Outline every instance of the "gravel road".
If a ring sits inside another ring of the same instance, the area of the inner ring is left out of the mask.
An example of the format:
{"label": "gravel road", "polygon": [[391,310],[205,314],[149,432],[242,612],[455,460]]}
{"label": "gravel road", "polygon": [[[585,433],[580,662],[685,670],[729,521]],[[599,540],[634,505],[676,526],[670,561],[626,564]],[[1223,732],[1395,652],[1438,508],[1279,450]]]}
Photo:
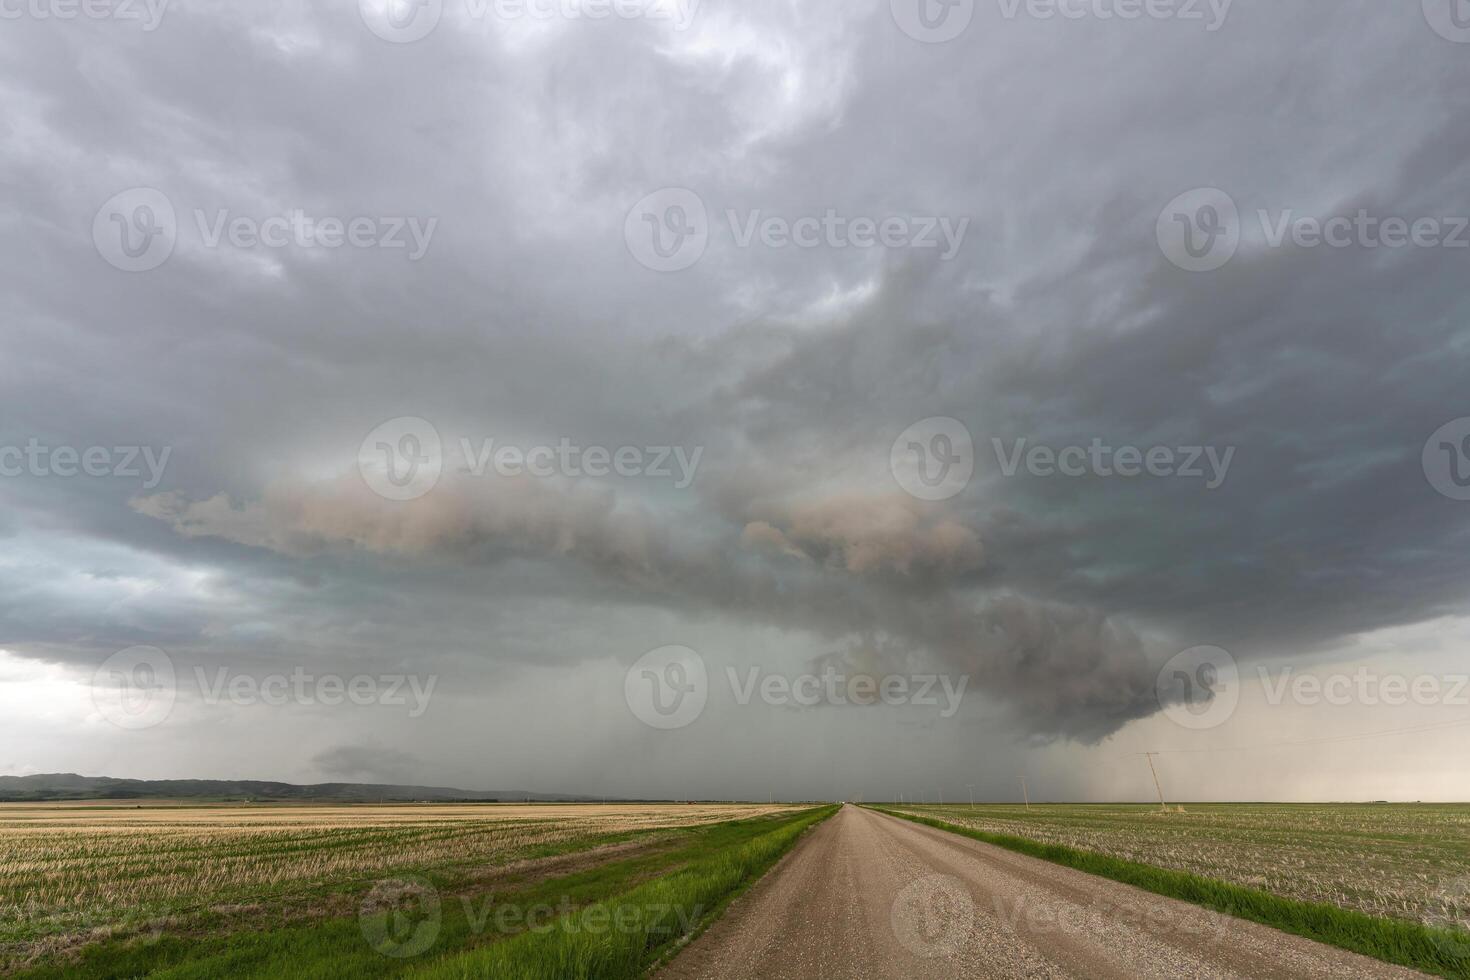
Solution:
{"label": "gravel road", "polygon": [[1424,976],[1267,928],[948,833],[849,805],[807,835],[785,859],[658,975],[665,980],[691,978],[767,980],[833,978],[1113,978],[1379,978]]}

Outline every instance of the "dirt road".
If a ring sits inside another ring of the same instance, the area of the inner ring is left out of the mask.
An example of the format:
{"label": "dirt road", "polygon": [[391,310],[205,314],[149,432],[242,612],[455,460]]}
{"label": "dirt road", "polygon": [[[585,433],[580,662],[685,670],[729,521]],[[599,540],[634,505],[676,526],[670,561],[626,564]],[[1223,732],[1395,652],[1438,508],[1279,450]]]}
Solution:
{"label": "dirt road", "polygon": [[806,837],[780,865],[731,907],[727,914],[659,973],[661,980],[691,978],[771,980],[833,978],[1117,978],[1313,978],[1418,977],[1422,975],[1056,865],[864,809],[848,805]]}

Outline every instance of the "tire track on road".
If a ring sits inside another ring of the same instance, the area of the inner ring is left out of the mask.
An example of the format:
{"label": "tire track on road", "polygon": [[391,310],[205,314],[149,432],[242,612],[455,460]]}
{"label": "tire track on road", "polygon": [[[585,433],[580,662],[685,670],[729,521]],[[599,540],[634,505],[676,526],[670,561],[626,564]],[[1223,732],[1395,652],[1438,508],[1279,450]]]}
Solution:
{"label": "tire track on road", "polygon": [[665,980],[867,980],[871,978],[1032,978],[1106,980],[1185,977],[1224,980],[1343,980],[1424,977],[1419,973],[967,838],[850,805],[812,831],[769,875],[733,904],[725,916],[669,963],[659,976]]}

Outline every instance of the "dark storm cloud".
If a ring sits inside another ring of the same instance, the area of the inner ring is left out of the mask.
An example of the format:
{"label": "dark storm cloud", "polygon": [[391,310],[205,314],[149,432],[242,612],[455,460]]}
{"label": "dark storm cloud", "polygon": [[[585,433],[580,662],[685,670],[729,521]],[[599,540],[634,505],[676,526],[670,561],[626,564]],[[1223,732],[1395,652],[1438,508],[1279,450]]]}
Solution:
{"label": "dark storm cloud", "polygon": [[[1470,215],[1468,49],[1436,37],[1417,13],[1364,1],[1321,10],[1236,6],[1218,33],[1163,24],[1003,22],[983,8],[964,39],[924,46],[895,29],[884,4],[710,5],[684,36],[647,23],[553,24],[525,31],[448,23],[419,44],[389,45],[366,32],[352,8],[181,6],[147,36],[106,23],[15,22],[0,43],[4,362],[0,443],[172,447],[164,482],[20,477],[1,480],[0,644],[23,655],[91,665],[116,648],[146,641],[199,661],[411,663],[496,679],[520,663],[576,667],[610,652],[629,660],[681,625],[717,620],[790,631],[811,659],[863,643],[869,660],[964,671],[1032,735],[1097,740],[1154,711],[1153,672],[1175,650],[1207,642],[1258,658],[1318,648],[1361,631],[1465,611],[1465,507],[1434,492],[1419,467],[1424,440],[1446,420],[1468,414],[1465,255],[1456,249],[1266,248],[1253,238],[1218,272],[1189,274],[1165,261],[1153,233],[1162,206],[1192,186],[1226,188],[1249,223],[1258,209],[1416,216]],[[427,498],[395,505],[368,494],[354,470],[358,443],[385,418],[428,417],[449,440],[704,447],[698,478],[686,492],[647,480],[518,481],[451,476]],[[622,220],[637,198],[664,185],[694,188],[718,230],[728,208],[783,216],[931,214],[972,220],[959,256],[738,247],[724,230],[687,272],[655,275],[624,249]],[[412,215],[439,223],[422,261],[387,252],[204,248],[193,212]],[[1206,446],[1235,453],[1218,489],[1185,479],[1003,475],[992,441],[1037,445]],[[113,193],[138,184],[167,193],[183,227],[177,252],[158,270],[127,275],[102,262],[88,235],[95,212]],[[930,504],[902,494],[888,470],[889,446],[908,425],[935,415],[961,419],[974,437],[977,475],[957,498]]]}

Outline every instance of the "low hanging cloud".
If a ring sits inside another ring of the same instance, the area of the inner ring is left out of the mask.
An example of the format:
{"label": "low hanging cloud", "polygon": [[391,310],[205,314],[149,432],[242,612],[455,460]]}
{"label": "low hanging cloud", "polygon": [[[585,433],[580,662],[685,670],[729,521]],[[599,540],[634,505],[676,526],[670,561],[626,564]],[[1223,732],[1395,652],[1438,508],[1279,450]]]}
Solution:
{"label": "low hanging cloud", "polygon": [[461,487],[448,486],[423,499],[405,503],[385,500],[371,492],[355,474],[317,483],[279,481],[267,487],[261,500],[238,502],[223,494],[200,501],[189,501],[175,492],[135,498],[131,505],[139,513],[162,520],[186,537],[214,537],[299,558],[343,549],[410,558],[434,558],[473,562],[511,555],[569,555],[592,564],[635,570],[652,568],[661,536],[643,513],[615,512],[615,495],[593,489],[551,490],[529,478],[507,478],[497,484],[494,494],[475,493]]}
{"label": "low hanging cloud", "polygon": [[808,559],[816,563],[860,575],[887,572],[909,575],[945,577],[976,570],[983,565],[983,548],[974,530],[943,514],[925,514],[920,502],[897,493],[865,496],[852,493],[793,504],[783,509],[767,505],[753,509],[765,518],[748,523],[742,531],[742,541],[748,547]]}
{"label": "low hanging cloud", "polygon": [[965,576],[982,567],[983,549],[975,532],[941,513],[925,514],[921,503],[886,494],[802,501],[781,509],[765,499],[759,509],[783,524],[755,521],[720,534],[683,538],[653,526],[642,508],[618,504],[613,492],[558,488],[513,479],[489,492],[468,484],[446,486],[406,504],[378,498],[353,475],[331,481],[272,485],[260,501],[236,503],[221,495],[192,503],[173,493],[136,498],[133,507],[189,537],[212,537],[300,558],[363,551],[385,560],[451,562],[473,567],[515,558],[574,563],[622,590],[624,601],[658,605],[692,614],[712,611],[830,636],[883,635],[888,641],[868,648],[869,669],[911,670],[917,661],[974,680],[975,687],[1014,709],[1023,729],[1042,737],[1067,736],[1094,740],[1149,712],[1150,664],[1137,637],[1096,612],[1009,595],[990,597],[964,585]]}

